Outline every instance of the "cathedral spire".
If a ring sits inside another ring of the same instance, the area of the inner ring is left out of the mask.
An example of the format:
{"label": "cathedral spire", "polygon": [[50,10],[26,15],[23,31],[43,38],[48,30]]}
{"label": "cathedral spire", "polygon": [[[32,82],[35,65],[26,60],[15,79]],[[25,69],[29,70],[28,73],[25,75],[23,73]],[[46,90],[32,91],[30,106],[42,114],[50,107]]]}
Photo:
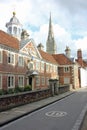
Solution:
{"label": "cathedral spire", "polygon": [[46,51],[51,54],[56,54],[56,49],[57,49],[54,37],[53,29],[51,17],[51,12],[50,14],[49,23],[49,27],[48,36],[46,44]]}
{"label": "cathedral spire", "polygon": [[49,33],[47,34],[51,37],[54,37],[52,25],[51,15],[51,11],[50,13],[49,24]]}

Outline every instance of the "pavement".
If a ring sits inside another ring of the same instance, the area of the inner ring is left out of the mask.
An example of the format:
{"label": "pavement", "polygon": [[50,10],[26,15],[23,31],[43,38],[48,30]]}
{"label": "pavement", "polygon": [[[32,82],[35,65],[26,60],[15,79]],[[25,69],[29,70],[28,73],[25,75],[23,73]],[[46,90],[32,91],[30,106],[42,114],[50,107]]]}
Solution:
{"label": "pavement", "polygon": [[1,112],[0,113],[0,127],[5,125],[6,124],[7,124],[17,119],[19,119],[19,118],[29,114],[44,107],[53,103],[66,97],[76,92],[77,91],[72,91],[74,90],[67,92],[66,92],[62,94],[61,94],[51,97],[45,99],[35,102],[20,106],[14,108]]}

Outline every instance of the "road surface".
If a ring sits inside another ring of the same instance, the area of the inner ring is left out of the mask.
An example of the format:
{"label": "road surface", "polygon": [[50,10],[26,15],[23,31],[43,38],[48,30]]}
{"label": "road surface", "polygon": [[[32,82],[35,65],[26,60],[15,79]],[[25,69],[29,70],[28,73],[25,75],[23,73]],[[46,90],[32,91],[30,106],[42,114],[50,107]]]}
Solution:
{"label": "road surface", "polygon": [[87,109],[87,90],[85,89],[81,90],[79,90],[79,91],[65,98],[50,105],[41,109],[30,114],[17,120],[6,125],[0,128],[0,130],[78,130],[80,124],[85,110]]}

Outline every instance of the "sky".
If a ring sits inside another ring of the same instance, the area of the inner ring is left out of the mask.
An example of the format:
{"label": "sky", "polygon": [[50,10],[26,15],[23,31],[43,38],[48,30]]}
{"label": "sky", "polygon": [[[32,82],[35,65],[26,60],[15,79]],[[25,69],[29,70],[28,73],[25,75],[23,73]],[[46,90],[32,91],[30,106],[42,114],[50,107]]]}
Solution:
{"label": "sky", "polygon": [[0,30],[7,31],[6,27],[5,26],[7,22],[9,22],[10,19],[13,15],[13,11],[17,12],[16,13],[16,16],[19,20],[22,25],[23,25],[23,29],[26,29],[28,32],[30,36],[30,38],[33,38],[37,46],[40,42],[41,43],[44,45],[44,51],[46,48],[46,44],[48,33],[49,22],[50,12],[51,12],[52,23],[53,27],[54,36],[57,46],[57,53],[65,53],[65,50],[66,46],[69,46],[71,50],[71,56],[74,57],[72,56],[76,57],[77,55],[77,50],[80,49],[82,50],[83,57],[87,58],[87,0],[0,0]]}

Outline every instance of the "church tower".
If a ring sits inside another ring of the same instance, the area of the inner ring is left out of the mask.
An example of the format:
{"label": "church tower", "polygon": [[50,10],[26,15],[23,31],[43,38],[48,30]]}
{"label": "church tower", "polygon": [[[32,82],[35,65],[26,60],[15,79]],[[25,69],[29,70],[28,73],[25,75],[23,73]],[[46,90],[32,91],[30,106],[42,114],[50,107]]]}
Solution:
{"label": "church tower", "polygon": [[49,23],[49,27],[48,36],[46,44],[46,52],[47,52],[51,54],[56,54],[57,52],[57,48],[54,37],[52,23],[51,19],[51,15],[50,13]]}
{"label": "church tower", "polygon": [[15,15],[17,14],[14,12],[13,11],[13,16],[7,24],[6,22],[7,32],[7,33],[19,39],[19,41],[21,37],[22,25],[19,21]]}

